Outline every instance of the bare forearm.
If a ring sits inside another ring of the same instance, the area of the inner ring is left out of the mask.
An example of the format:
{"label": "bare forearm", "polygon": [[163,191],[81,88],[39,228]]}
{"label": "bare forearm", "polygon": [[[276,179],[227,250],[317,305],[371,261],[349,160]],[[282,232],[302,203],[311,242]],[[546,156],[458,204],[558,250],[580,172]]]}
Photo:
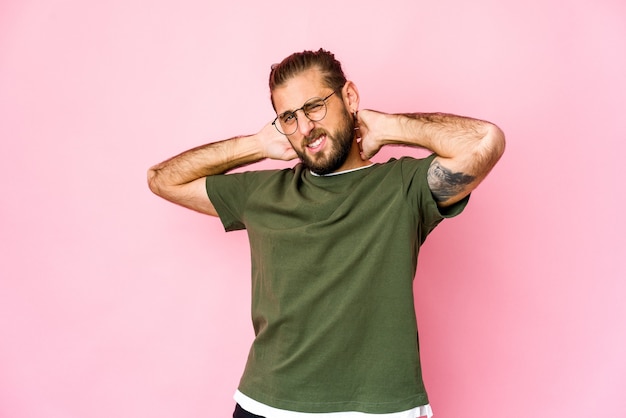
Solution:
{"label": "bare forearm", "polygon": [[425,148],[446,159],[469,157],[475,159],[478,155],[488,165],[492,165],[489,160],[498,157],[500,153],[498,148],[503,145],[503,134],[494,124],[480,120],[443,113],[415,113],[409,114],[389,115],[389,125],[387,138],[383,139],[383,145],[396,144],[417,146]]}
{"label": "bare forearm", "polygon": [[431,151],[438,156],[438,161],[445,165],[450,170],[472,176],[477,179],[481,179],[493,167],[500,157],[504,149],[504,135],[498,127],[491,123],[476,119],[448,114],[438,113],[392,114],[367,113],[368,121],[372,126],[371,135],[369,139],[371,150],[375,151],[385,145],[402,145],[422,147]]}
{"label": "bare forearm", "polygon": [[264,158],[264,154],[259,147],[258,142],[254,136],[238,137],[227,140],[209,144],[195,148],[178,155],[152,167],[148,171],[148,183],[151,190],[157,195],[167,200],[202,213],[216,216],[217,212],[208,198],[204,185],[204,177],[212,175],[221,174],[238,167],[258,161]]}
{"label": "bare forearm", "polygon": [[150,187],[174,186],[188,183],[199,178],[217,174],[221,174],[238,167],[259,161],[264,158],[253,136],[242,136],[201,146],[184,152],[150,168],[148,175]]}
{"label": "bare forearm", "polygon": [[205,177],[225,173],[235,168],[250,164],[266,158],[288,160],[295,158],[296,154],[286,137],[278,132],[270,122],[254,135],[236,137],[226,140],[212,143],[189,150],[152,167],[148,171],[148,183],[151,190],[156,194],[172,202],[202,213],[217,216],[216,210],[210,201],[205,186]]}

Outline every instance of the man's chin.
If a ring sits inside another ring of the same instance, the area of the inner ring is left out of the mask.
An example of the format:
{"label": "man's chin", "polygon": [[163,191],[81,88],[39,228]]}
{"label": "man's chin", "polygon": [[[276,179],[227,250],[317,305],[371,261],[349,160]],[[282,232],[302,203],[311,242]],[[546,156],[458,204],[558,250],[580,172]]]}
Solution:
{"label": "man's chin", "polygon": [[348,159],[353,145],[352,131],[344,130],[342,135],[333,137],[336,138],[331,144],[330,141],[325,144],[325,148],[319,152],[312,155],[307,154],[306,151],[298,154],[304,166],[314,173],[320,175],[325,175],[333,173],[339,170]]}
{"label": "man's chin", "polygon": [[309,170],[315,174],[320,175],[327,175],[337,171],[343,165],[344,161],[326,161],[322,163],[318,163],[316,164],[306,160],[301,159],[304,166]]}

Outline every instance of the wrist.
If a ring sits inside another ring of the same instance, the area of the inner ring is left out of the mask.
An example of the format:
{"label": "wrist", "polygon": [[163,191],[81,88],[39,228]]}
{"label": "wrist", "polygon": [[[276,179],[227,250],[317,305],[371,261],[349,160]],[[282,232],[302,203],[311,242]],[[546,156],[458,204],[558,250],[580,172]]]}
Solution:
{"label": "wrist", "polygon": [[243,136],[239,136],[232,139],[232,146],[223,149],[225,159],[235,166],[245,165],[259,161],[265,158],[259,141],[256,135],[247,135]]}
{"label": "wrist", "polygon": [[381,147],[385,145],[405,145],[410,137],[410,127],[411,120],[402,114],[381,114],[380,130],[381,134],[377,141]]}
{"label": "wrist", "polygon": [[263,139],[261,135],[258,133],[251,135],[242,137],[242,144],[244,151],[252,160],[257,161],[268,158]]}

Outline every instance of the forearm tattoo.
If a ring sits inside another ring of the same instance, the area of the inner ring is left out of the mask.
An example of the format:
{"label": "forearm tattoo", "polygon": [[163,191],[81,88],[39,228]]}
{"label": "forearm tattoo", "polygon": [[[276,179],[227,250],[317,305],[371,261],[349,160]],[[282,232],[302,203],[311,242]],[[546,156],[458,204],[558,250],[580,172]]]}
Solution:
{"label": "forearm tattoo", "polygon": [[427,175],[427,179],[433,195],[436,201],[440,203],[445,202],[460,193],[471,183],[475,180],[475,177],[461,172],[454,173],[449,169],[443,166],[439,162],[434,161],[429,168]]}

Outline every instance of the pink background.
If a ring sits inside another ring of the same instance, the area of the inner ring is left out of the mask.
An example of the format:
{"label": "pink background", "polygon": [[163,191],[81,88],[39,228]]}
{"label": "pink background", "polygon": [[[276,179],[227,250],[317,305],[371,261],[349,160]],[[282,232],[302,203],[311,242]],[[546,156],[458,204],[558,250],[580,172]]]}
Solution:
{"label": "pink background", "polygon": [[[227,417],[252,334],[249,318],[248,250],[245,233],[224,234],[219,222],[159,200],[146,188],[145,173],[148,166],[201,143],[254,132],[273,117],[266,84],[270,64],[297,50],[325,47],[335,52],[362,93],[362,107],[390,111],[446,111],[496,121],[507,132],[507,154],[474,196],[464,215],[441,224],[423,248],[416,286],[425,376],[436,418],[623,417],[626,409],[626,284],[623,157],[626,147],[626,3],[622,0],[504,2],[500,0],[400,1],[233,2],[142,0],[80,1],[2,0],[0,12],[0,418]],[[384,149],[377,161],[409,150]],[[262,167],[282,166],[268,161]]]}

